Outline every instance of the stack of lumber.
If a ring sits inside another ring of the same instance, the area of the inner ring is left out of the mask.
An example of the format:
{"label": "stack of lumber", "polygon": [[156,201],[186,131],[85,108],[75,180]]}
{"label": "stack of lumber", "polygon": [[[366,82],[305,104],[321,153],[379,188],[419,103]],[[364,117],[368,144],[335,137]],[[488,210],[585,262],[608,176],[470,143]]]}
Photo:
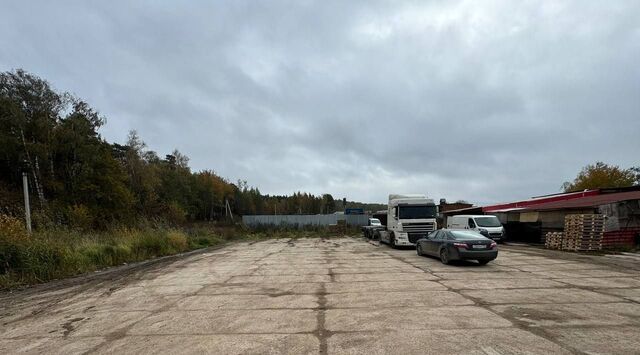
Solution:
{"label": "stack of lumber", "polygon": [[593,251],[602,249],[602,242],[604,230],[604,215],[598,214],[574,214],[565,216],[565,224],[564,237],[562,241],[562,250],[577,251]]}
{"label": "stack of lumber", "polygon": [[547,232],[545,240],[545,247],[548,249],[562,250],[563,238],[563,232]]}

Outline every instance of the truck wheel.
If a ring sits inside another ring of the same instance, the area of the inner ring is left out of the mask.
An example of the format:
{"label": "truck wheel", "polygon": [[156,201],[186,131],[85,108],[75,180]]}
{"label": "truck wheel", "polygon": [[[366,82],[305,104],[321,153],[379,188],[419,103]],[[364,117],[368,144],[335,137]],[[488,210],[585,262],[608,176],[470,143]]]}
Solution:
{"label": "truck wheel", "polygon": [[394,233],[391,233],[390,236],[390,243],[391,247],[395,249],[396,247],[397,249],[396,241]]}

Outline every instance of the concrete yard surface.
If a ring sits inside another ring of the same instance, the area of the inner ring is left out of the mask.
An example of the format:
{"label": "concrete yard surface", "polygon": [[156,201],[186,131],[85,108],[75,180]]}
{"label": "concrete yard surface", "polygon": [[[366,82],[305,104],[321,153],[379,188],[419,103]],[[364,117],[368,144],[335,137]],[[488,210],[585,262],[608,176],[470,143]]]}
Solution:
{"label": "concrete yard surface", "polygon": [[286,239],[234,244],[220,249],[201,252],[112,273],[107,277],[88,277],[43,285],[12,293],[0,294],[0,353],[97,354],[211,353],[216,354],[635,354],[640,354],[640,259],[575,255],[522,246],[501,245],[498,259],[483,267],[472,262],[444,265],[435,259],[417,256],[414,250],[397,250],[362,239],[346,238]]}

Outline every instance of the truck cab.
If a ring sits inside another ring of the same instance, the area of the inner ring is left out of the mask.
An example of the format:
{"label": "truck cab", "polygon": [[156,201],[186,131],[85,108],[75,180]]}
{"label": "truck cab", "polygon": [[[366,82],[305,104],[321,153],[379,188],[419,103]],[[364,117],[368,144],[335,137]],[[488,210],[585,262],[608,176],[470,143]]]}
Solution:
{"label": "truck cab", "polygon": [[368,226],[376,226],[381,227],[382,225],[381,221],[377,218],[369,218],[368,221]]}
{"label": "truck cab", "polygon": [[437,224],[436,219],[438,212],[437,206],[432,199],[427,198],[425,195],[408,195],[390,194],[387,215],[387,229],[379,233],[381,242],[385,242],[395,246],[415,246],[416,241],[437,229]]}

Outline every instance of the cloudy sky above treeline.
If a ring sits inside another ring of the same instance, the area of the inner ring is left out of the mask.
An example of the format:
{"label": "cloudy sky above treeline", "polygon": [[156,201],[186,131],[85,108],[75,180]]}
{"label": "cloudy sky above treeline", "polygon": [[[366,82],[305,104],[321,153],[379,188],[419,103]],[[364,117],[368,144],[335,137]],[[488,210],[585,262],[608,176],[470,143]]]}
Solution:
{"label": "cloudy sky above treeline", "polygon": [[3,1],[0,13],[0,71],[21,68],[49,80],[57,90],[71,92],[89,102],[108,119],[101,132],[108,141],[124,143],[128,131],[135,128],[151,149],[163,156],[176,148],[190,157],[193,170],[211,169],[233,181],[241,178],[268,194],[289,194],[298,190],[369,202],[384,202],[388,193],[425,193],[434,198],[461,199],[483,204],[558,192],[563,181],[571,180],[584,165],[600,160],[625,167],[640,166],[640,1],[238,1],[8,1]]}

